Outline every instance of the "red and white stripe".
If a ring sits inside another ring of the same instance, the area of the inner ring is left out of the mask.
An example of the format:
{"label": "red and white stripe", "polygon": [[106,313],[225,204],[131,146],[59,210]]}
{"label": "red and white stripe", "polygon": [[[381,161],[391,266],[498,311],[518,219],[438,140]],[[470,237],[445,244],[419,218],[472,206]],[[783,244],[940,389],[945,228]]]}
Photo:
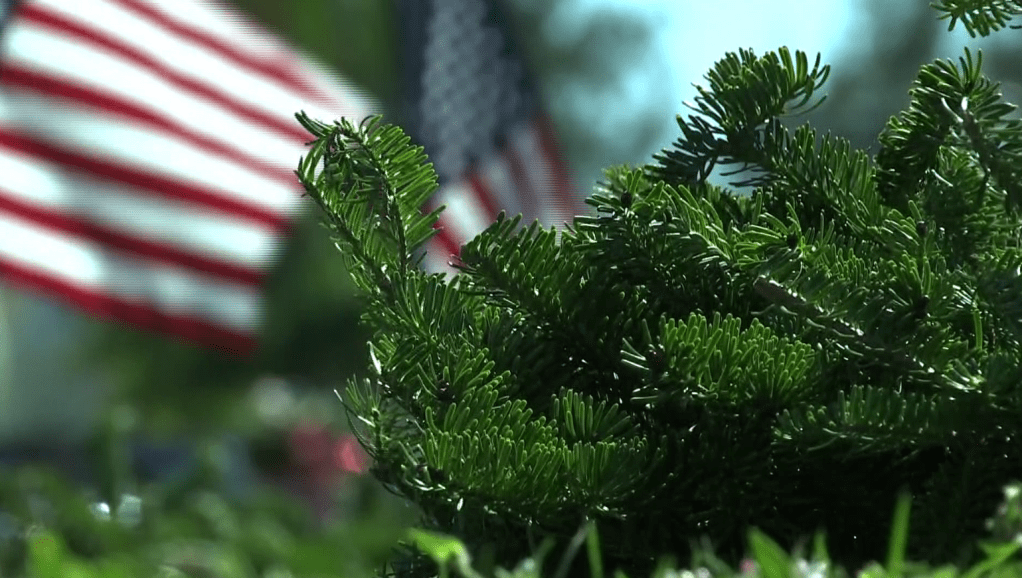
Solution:
{"label": "red and white stripe", "polygon": [[371,98],[231,9],[211,0],[26,0],[16,9],[0,40],[0,279],[59,297],[98,316],[114,318],[232,351],[248,351],[254,346],[262,309],[260,284],[288,235],[288,224],[306,207],[294,171],[311,138],[293,117],[300,109],[327,123],[343,116],[356,122],[380,109]]}

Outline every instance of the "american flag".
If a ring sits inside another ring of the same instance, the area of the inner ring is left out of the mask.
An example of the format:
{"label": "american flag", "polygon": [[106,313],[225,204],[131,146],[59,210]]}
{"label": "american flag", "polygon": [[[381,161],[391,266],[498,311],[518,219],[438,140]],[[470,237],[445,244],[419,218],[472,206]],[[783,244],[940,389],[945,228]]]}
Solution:
{"label": "american flag", "polygon": [[289,234],[289,225],[301,211],[311,207],[293,173],[310,137],[293,116],[300,109],[319,119],[359,119],[380,111],[374,100],[253,22],[215,0],[21,0],[5,16],[0,45],[0,281],[56,297],[98,317],[111,318],[230,351],[252,351],[262,315],[261,282]]}
{"label": "american flag", "polygon": [[575,193],[559,151],[549,117],[542,111],[531,79],[511,35],[502,6],[491,0],[398,0],[404,89],[403,129],[426,151],[438,174],[440,189],[431,199],[429,211],[442,204],[447,206],[438,224],[443,230],[427,243],[424,265],[430,272],[457,273],[449,264],[451,257],[460,253],[460,247],[488,226],[502,209],[510,216],[523,213],[523,225],[537,219],[546,226],[558,226],[585,210],[581,198]]}

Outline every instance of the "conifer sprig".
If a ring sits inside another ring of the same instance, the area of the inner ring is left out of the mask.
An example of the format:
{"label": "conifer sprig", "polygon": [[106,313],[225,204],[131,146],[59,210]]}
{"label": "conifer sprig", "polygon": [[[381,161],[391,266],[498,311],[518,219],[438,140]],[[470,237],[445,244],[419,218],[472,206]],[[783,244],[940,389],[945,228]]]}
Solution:
{"label": "conifer sprig", "polygon": [[[439,207],[427,215],[420,215],[421,206],[437,188],[436,176],[420,147],[409,147],[410,138],[397,127],[381,124],[381,115],[368,116],[357,128],[344,118],[332,126],[311,119],[303,111],[295,117],[316,139],[296,172],[307,193],[324,211],[331,222],[329,228],[338,235],[336,241],[347,266],[363,284],[360,288],[369,291],[383,290],[389,293],[392,283],[403,278],[411,267],[417,267],[419,262],[411,263],[412,253],[440,231],[433,228],[445,206]],[[320,175],[315,174],[322,161],[324,165]],[[371,281],[363,278],[363,274],[371,275]]]}
{"label": "conifer sprig", "polygon": [[[1022,13],[1022,3],[1012,0],[943,0],[930,5],[943,13],[939,19],[950,19],[948,31],[952,31],[960,19],[970,36],[975,38],[977,32],[984,37],[1004,27],[1014,17]],[[1011,25],[1010,28],[1017,29],[1022,27],[1018,25]]]}

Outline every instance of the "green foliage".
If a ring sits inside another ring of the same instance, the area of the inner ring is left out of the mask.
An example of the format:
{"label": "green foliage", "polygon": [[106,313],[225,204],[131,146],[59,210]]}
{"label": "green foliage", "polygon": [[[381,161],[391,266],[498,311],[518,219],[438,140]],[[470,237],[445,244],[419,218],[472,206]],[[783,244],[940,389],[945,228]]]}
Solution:
{"label": "green foliage", "polygon": [[[977,32],[982,36],[987,36],[993,31],[1001,29],[1013,17],[1022,13],[1022,3],[1011,0],[943,0],[930,5],[943,13],[940,19],[950,19],[948,31],[953,30],[958,20],[962,21],[971,37],[975,37]],[[1014,29],[1022,28],[1022,26],[1010,26]]]}
{"label": "green foliage", "polygon": [[[418,210],[436,187],[436,175],[401,130],[371,117],[357,127],[345,120],[329,125],[296,115],[316,140],[296,171],[310,196],[323,208],[353,279],[371,303],[362,320],[372,329],[370,377],[350,382],[348,411],[368,427],[361,440],[376,463],[374,473],[389,489],[423,507],[423,528],[449,532],[503,564],[520,559],[542,536],[566,551],[579,523],[593,523],[605,540],[600,566],[645,575],[661,553],[693,554],[688,541],[702,535],[734,563],[751,525],[791,546],[811,528],[825,528],[836,561],[860,566],[883,550],[881,528],[898,492],[908,492],[919,523],[896,537],[894,568],[902,558],[965,564],[981,555],[971,545],[997,501],[996,489],[1022,476],[1019,445],[1022,229],[1017,211],[1022,129],[1001,117],[1014,107],[1002,102],[968,50],[959,63],[937,62],[921,68],[908,111],[888,121],[875,159],[805,125],[791,133],[779,120],[810,105],[830,70],[784,48],[760,57],[745,49],[716,63],[688,119],[677,118],[683,137],[649,166],[608,168],[606,181],[588,201],[602,216],[578,218],[562,235],[503,216],[463,247],[453,280],[419,271],[411,255],[430,237],[440,209],[424,216]],[[717,164],[753,170],[749,198],[705,182]],[[405,563],[393,566],[402,576],[429,576],[431,565],[411,551]],[[571,576],[587,574],[585,564],[572,566]]]}
{"label": "green foliage", "polygon": [[325,527],[291,497],[264,488],[242,499],[225,497],[214,479],[199,475],[176,484],[144,486],[138,494],[125,494],[112,508],[94,494],[72,484],[50,470],[25,467],[0,477],[0,575],[7,577],[54,578],[76,577],[131,578],[149,576],[251,578],[274,576],[309,577],[349,577],[370,576],[375,568],[382,566],[409,523],[393,505],[381,505],[375,488],[360,492],[366,504],[366,514],[332,522]]}
{"label": "green foliage", "polygon": [[[673,556],[662,557],[651,577],[656,578],[699,576],[730,578],[806,578],[811,577],[846,578],[850,575],[846,569],[831,562],[822,533],[816,532],[812,557],[808,561],[804,555],[804,544],[798,544],[790,555],[774,541],[755,527],[748,530],[748,548],[750,556],[743,561],[741,570],[732,569],[704,545],[693,546],[694,554],[691,570],[677,571]],[[872,563],[855,574],[860,578],[915,577],[924,578],[996,576],[1001,577],[1017,576],[1022,569],[1022,562],[1010,559],[1022,548],[1022,534],[1014,534],[1001,541],[982,544],[986,558],[964,572],[950,566],[935,568],[905,560],[905,542],[908,531],[911,498],[906,494],[900,494],[890,532],[886,565]],[[543,558],[548,554],[551,545],[549,541],[510,571],[500,568],[477,569],[463,543],[453,536],[411,529],[408,538],[437,564],[440,578],[447,578],[453,570],[463,578],[539,578]],[[575,557],[582,542],[586,543],[592,578],[603,578],[598,532],[594,524],[583,524],[573,538],[571,547],[565,553],[552,577],[564,578],[571,559]],[[997,515],[990,520],[991,525],[1004,525],[1011,516],[1008,511],[1017,504],[1018,486],[1005,487],[1006,499]],[[628,578],[621,570],[614,573],[615,578]]]}
{"label": "green foliage", "polygon": [[[551,572],[541,571],[553,545],[549,538],[509,571],[484,559],[475,559],[461,540],[449,535],[413,528],[401,529],[380,512],[318,533],[305,513],[272,494],[261,494],[249,508],[193,484],[177,498],[156,498],[163,492],[147,493],[145,501],[125,502],[109,514],[59,477],[43,470],[26,470],[16,475],[3,475],[0,505],[17,513],[0,516],[0,575],[16,578],[138,578],[154,576],[179,578],[368,577],[372,568],[382,565],[387,546],[400,536],[436,563],[439,577],[490,578],[565,578],[573,560],[585,554],[593,578],[604,578],[597,527],[591,522],[581,525]],[[1022,567],[1016,556],[1022,542],[1017,519],[1019,485],[1004,488],[1005,501],[988,523],[997,530],[994,541],[981,543],[985,558],[962,574],[950,566],[936,569],[903,560],[909,515],[909,496],[900,496],[891,530],[886,565],[873,564],[859,572],[858,576],[944,577],[1017,576]],[[694,545],[693,571],[678,571],[673,556],[661,557],[651,578],[666,578],[692,575],[729,578],[822,576],[848,578],[845,568],[832,565],[822,534],[816,533],[812,558],[806,561],[801,543],[789,554],[757,528],[748,531],[748,553],[741,570],[733,570],[704,544]],[[619,569],[613,578],[628,578]]]}

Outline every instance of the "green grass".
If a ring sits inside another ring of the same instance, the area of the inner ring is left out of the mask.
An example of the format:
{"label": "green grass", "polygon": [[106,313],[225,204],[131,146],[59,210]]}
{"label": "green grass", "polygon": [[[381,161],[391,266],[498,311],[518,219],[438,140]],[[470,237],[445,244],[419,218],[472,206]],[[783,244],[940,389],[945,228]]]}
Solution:
{"label": "green grass", "polygon": [[[874,563],[853,573],[831,564],[822,534],[815,535],[813,555],[807,560],[800,551],[788,553],[766,535],[753,528],[748,533],[749,555],[740,568],[730,568],[704,547],[697,547],[693,560],[699,562],[690,569],[678,570],[670,558],[663,558],[651,578],[848,578],[997,578],[1022,577],[1022,559],[1017,555],[1022,544],[1022,526],[1020,526],[1019,485],[1005,488],[1006,502],[990,524],[992,530],[1003,535],[1010,525],[1015,529],[1007,541],[980,542],[980,546],[987,558],[969,569],[958,569],[950,565],[934,568],[905,559],[909,525],[910,500],[907,495],[901,496],[896,507],[890,535],[887,557],[883,564]],[[430,556],[440,567],[439,578],[488,578],[473,568],[471,557],[462,543],[453,537],[411,529],[408,536],[419,549]],[[572,546],[585,542],[592,578],[607,578],[600,563],[598,534],[593,525],[583,527]],[[540,553],[522,562],[514,570],[498,569],[495,573],[496,578],[538,578],[545,548],[541,548]],[[565,578],[571,557],[580,554],[580,548],[569,547],[554,574],[541,578]],[[621,572],[615,572],[613,578],[632,578]]]}
{"label": "green grass", "polygon": [[[567,578],[572,563],[578,556],[587,557],[592,578],[647,578],[608,571],[601,564],[599,536],[593,523],[582,525],[559,559],[544,561],[552,547],[548,541],[512,569],[480,570],[468,548],[454,537],[408,527],[409,517],[395,517],[393,505],[374,507],[363,517],[352,516],[321,529],[282,497],[271,492],[248,504],[232,503],[209,488],[196,487],[175,496],[157,487],[142,495],[142,520],[126,525],[116,511],[99,516],[81,490],[54,475],[20,470],[1,475],[0,507],[22,523],[14,535],[0,527],[0,578],[369,578],[390,559],[396,545],[415,546],[437,564],[439,578]],[[801,546],[788,553],[755,527],[748,530],[747,555],[740,568],[730,568],[706,547],[695,543],[689,569],[678,569],[672,557],[662,557],[650,578],[811,578],[1022,577],[1022,503],[1020,485],[1005,487],[1005,501],[987,523],[992,539],[978,543],[986,558],[971,568],[932,567],[904,559],[909,535],[910,499],[904,494],[896,505],[889,534],[888,552],[885,560],[851,571],[831,564],[822,533],[814,536],[812,554],[807,558]],[[364,484],[369,491],[361,496],[364,503],[373,502],[379,489],[366,477],[352,483]]]}

